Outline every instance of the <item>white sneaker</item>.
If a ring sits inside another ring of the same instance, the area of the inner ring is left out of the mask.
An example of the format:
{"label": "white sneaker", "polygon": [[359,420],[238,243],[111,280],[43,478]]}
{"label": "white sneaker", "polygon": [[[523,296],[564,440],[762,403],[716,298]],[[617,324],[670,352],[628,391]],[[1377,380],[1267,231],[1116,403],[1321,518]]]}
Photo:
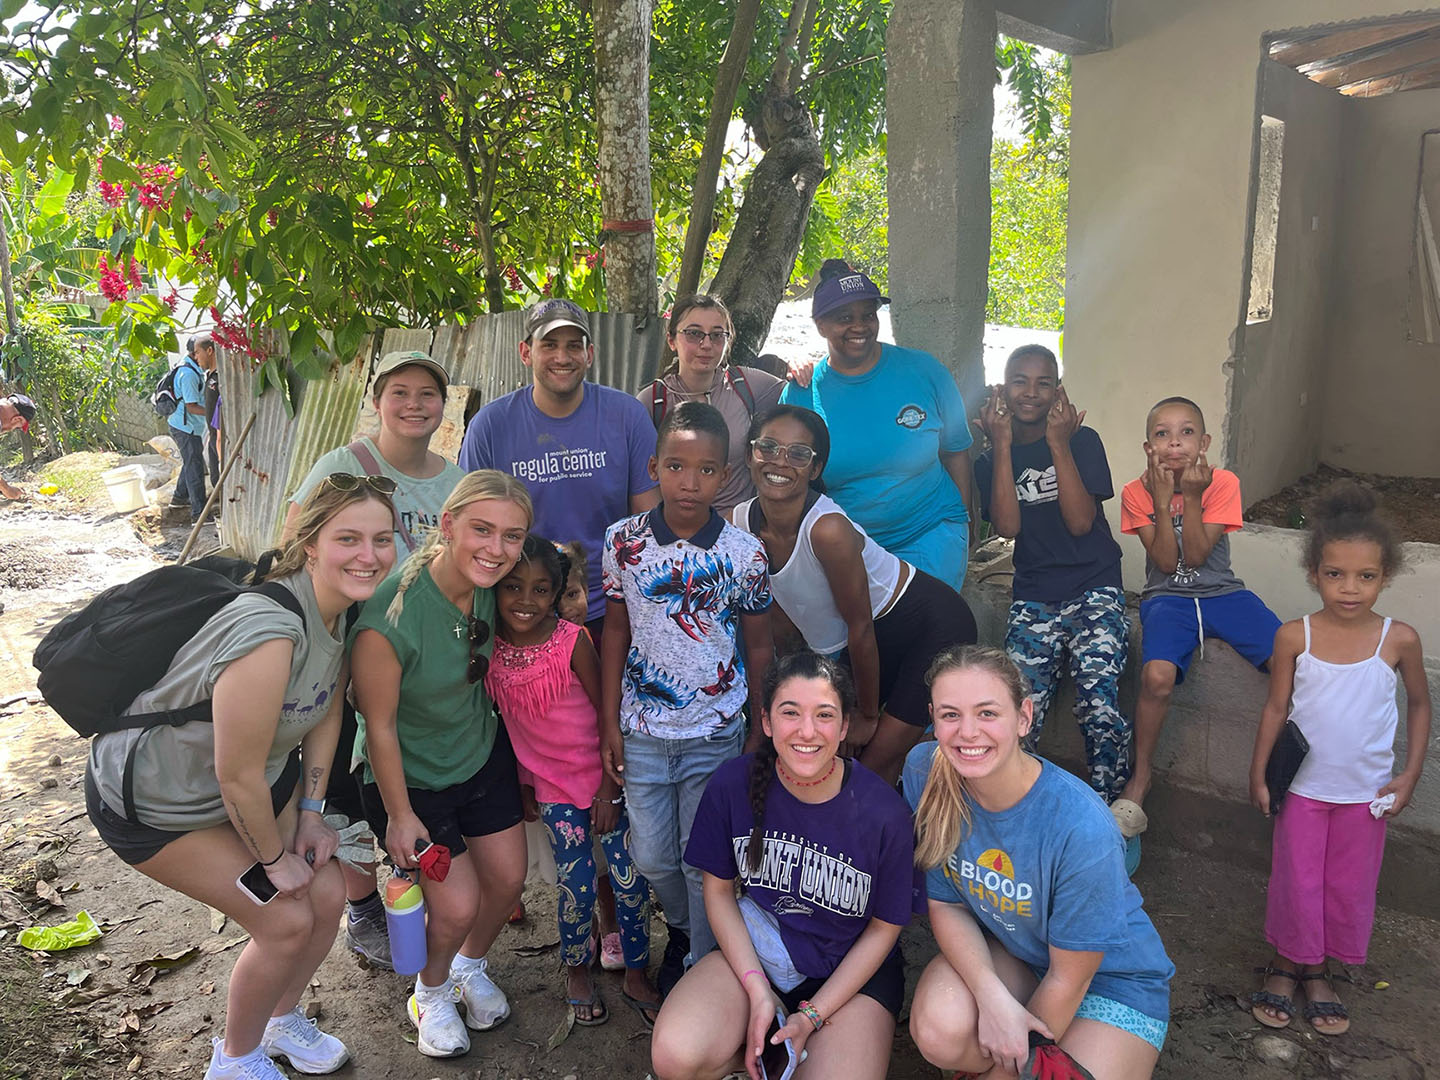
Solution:
{"label": "white sneaker", "polygon": [[459,988],[460,998],[466,1009],[465,1024],[471,1029],[481,1031],[490,1030],[510,1016],[510,1006],[504,992],[488,977],[486,957],[476,961],[462,960],[459,956],[451,965],[450,980]]}
{"label": "white sneaker", "polygon": [[407,1004],[407,1012],[418,1033],[417,1044],[419,1051],[428,1056],[441,1058],[462,1055],[470,1050],[470,1040],[457,1008],[459,990],[452,982],[435,989],[423,987],[418,983]]}
{"label": "white sneaker", "polygon": [[306,1018],[299,1007],[280,1017],[273,1017],[268,1021],[260,1046],[270,1058],[285,1057],[293,1068],[304,1074],[319,1075],[333,1072],[349,1059],[349,1051],[337,1037],[319,1031],[317,1022]]}
{"label": "white sneaker", "polygon": [[205,1073],[204,1080],[287,1080],[285,1075],[264,1052],[263,1046],[242,1057],[222,1060],[223,1039],[215,1038],[212,1042],[212,1057]]}

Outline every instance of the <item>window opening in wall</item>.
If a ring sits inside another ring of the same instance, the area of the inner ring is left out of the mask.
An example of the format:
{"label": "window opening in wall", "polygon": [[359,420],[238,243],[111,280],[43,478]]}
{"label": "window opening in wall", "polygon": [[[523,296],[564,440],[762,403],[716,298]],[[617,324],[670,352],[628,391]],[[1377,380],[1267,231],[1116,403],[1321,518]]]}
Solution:
{"label": "window opening in wall", "polygon": [[1408,323],[1408,335],[1411,340],[1432,344],[1440,343],[1440,131],[1422,134],[1419,177],[1415,213],[1415,240],[1411,271],[1411,292]]}
{"label": "window opening in wall", "polygon": [[1246,322],[1253,323],[1267,320],[1272,316],[1275,258],[1280,208],[1280,194],[1283,163],[1284,121],[1263,114],[1261,118],[1259,167],[1250,261],[1251,273]]}

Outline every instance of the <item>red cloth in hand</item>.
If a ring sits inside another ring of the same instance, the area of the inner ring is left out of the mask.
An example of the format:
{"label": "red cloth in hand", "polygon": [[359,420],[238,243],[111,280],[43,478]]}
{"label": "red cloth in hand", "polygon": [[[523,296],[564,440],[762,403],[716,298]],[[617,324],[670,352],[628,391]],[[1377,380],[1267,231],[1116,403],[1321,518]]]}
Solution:
{"label": "red cloth in hand", "polygon": [[437,882],[443,882],[448,874],[452,859],[450,850],[444,844],[432,843],[417,855],[417,859],[420,869],[426,877]]}

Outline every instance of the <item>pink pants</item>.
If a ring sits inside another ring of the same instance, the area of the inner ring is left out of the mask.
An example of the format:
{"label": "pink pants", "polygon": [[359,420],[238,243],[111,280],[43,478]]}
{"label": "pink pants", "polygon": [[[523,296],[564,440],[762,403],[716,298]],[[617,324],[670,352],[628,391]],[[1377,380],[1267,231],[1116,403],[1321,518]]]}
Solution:
{"label": "pink pants", "polygon": [[1374,919],[1377,883],[1383,855],[1386,821],[1373,819],[1367,804],[1331,804],[1291,793],[1286,796],[1274,824],[1271,879],[1268,887],[1265,936],[1281,956],[1302,965],[1322,964],[1328,956],[1347,964],[1364,964]]}

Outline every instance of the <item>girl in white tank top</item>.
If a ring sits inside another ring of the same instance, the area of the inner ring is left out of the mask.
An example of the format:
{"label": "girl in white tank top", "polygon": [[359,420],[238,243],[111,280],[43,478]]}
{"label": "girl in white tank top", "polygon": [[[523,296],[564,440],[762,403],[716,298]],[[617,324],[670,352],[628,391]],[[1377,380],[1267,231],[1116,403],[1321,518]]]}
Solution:
{"label": "girl in white tank top", "polygon": [[[1413,627],[1376,614],[1373,604],[1400,563],[1400,546],[1376,511],[1375,496],[1352,482],[1341,482],[1320,498],[1312,509],[1306,564],[1323,604],[1320,611],[1285,624],[1276,635],[1269,696],[1260,723],[1250,770],[1251,801],[1268,816],[1273,811],[1265,766],[1288,718],[1303,734],[1310,748],[1276,812],[1265,933],[1276,954],[1262,970],[1266,983],[1252,997],[1252,1014],[1265,1026],[1285,1028],[1298,1010],[1292,995],[1304,990],[1303,1018],[1321,1035],[1341,1035],[1351,1023],[1325,968],[1330,956],[1348,964],[1364,964],[1371,931],[1387,821],[1408,806],[1420,776],[1429,739],[1431,705],[1420,640]],[[1399,774],[1392,776],[1398,719],[1397,684],[1403,680],[1406,696],[1406,762]]]}

